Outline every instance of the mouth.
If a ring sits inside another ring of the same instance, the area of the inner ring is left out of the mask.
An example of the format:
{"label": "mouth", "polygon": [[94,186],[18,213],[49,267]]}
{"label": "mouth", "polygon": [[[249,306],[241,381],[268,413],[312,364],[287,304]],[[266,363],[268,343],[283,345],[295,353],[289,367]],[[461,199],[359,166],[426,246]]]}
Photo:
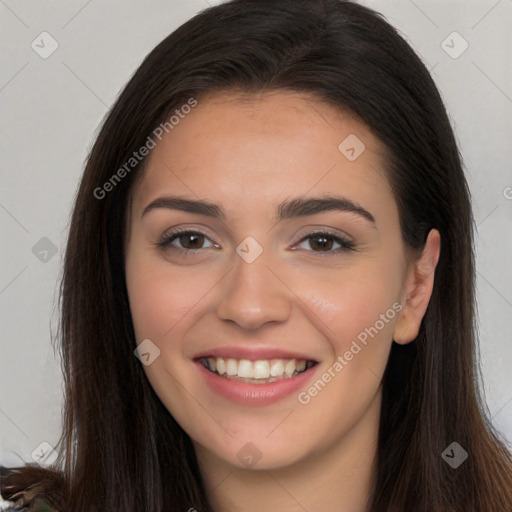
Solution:
{"label": "mouth", "polygon": [[249,384],[267,384],[288,379],[292,379],[306,372],[317,364],[317,361],[302,359],[259,359],[255,360],[217,357],[199,357],[198,362],[210,372],[220,377]]}

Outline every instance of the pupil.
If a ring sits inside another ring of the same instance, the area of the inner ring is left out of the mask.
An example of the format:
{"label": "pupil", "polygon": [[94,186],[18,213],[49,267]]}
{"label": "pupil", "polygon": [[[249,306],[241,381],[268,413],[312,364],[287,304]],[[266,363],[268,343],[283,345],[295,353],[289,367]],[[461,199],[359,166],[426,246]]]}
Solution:
{"label": "pupil", "polygon": [[310,242],[311,247],[315,250],[315,245],[322,250],[329,249],[332,247],[332,239],[331,237],[321,236],[317,236],[312,239],[312,241],[320,241],[320,243],[312,243]]}
{"label": "pupil", "polygon": [[[202,239],[205,238],[201,235],[190,234],[186,234],[181,236],[180,243],[181,243],[183,247],[192,249],[199,248],[200,248],[202,244]],[[199,244],[196,242],[200,242]]]}

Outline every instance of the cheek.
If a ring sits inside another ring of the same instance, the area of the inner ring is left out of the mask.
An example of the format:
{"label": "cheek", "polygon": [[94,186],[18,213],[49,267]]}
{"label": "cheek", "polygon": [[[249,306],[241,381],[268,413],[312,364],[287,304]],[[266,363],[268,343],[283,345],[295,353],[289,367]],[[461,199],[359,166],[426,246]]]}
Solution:
{"label": "cheek", "polygon": [[310,283],[307,305],[314,311],[317,326],[321,325],[330,345],[330,357],[325,360],[316,380],[299,395],[299,401],[311,414],[311,418],[328,417],[338,425],[334,433],[325,432],[326,439],[350,427],[352,421],[360,416],[377,394],[387,362],[392,341],[395,322],[401,307],[397,300],[400,290],[400,267],[387,267],[387,272],[383,272],[383,266],[369,264],[357,269],[353,267],[350,271],[333,273],[331,279],[322,281],[323,285]]}
{"label": "cheek", "polygon": [[[330,354],[319,373],[320,382],[316,381],[310,388],[304,389],[299,402],[307,406],[313,416],[325,414],[325,409],[345,427],[349,428],[350,421],[362,413],[377,393],[388,359],[393,337],[394,328],[401,306],[397,301],[400,296],[402,277],[402,265],[398,262],[383,258],[363,261],[346,269],[339,269],[331,274],[328,279],[316,280],[310,279],[306,285],[308,304],[317,319],[316,323],[327,337]],[[331,408],[336,403],[339,407]]]}
{"label": "cheek", "polygon": [[194,308],[205,294],[208,288],[209,279],[199,279],[197,273],[190,269],[178,272],[172,272],[168,264],[134,259],[132,265],[127,265],[127,285],[133,322],[137,340],[147,338],[163,341]]}
{"label": "cheek", "polygon": [[306,294],[306,302],[323,325],[326,333],[336,354],[346,351],[353,340],[357,338],[364,343],[366,333],[369,337],[368,330],[374,338],[376,328],[380,338],[391,338],[397,312],[400,306],[396,304],[401,288],[401,275],[398,266],[393,267],[373,264],[332,272],[328,279],[314,280],[305,284]]}
{"label": "cheek", "polygon": [[[176,415],[186,424],[202,421],[200,411],[190,405],[190,397],[180,383],[187,382],[187,373],[191,369],[183,363],[184,345],[181,341],[193,322],[194,308],[205,294],[203,288],[207,286],[197,273],[194,279],[194,273],[171,271],[167,262],[162,263],[146,255],[132,254],[126,264],[126,278],[131,312],[137,343],[149,338],[160,350],[159,356],[150,365],[144,366],[144,371],[152,387],[171,413],[180,412]],[[199,285],[202,280],[205,285]]]}
{"label": "cheek", "polygon": [[132,316],[137,341],[147,338],[159,341],[173,325],[176,312],[175,295],[166,281],[160,278],[160,273],[154,269],[141,269],[139,266],[137,272],[127,276],[127,285]]}

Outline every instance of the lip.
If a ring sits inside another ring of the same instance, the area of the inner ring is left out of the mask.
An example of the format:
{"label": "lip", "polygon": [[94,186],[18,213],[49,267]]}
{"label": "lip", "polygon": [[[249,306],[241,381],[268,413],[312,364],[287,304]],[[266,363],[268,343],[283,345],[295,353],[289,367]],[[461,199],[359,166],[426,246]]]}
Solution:
{"label": "lip", "polygon": [[[298,391],[306,386],[316,373],[316,368],[318,364],[294,377],[286,378],[269,383],[248,383],[220,376],[205,368],[198,359],[194,360],[201,377],[212,391],[237,404],[247,406],[263,406],[272,404],[287,397]],[[267,359],[261,356],[261,352],[257,351],[260,359]],[[224,357],[220,355],[216,357]]]}
{"label": "lip", "polygon": [[318,363],[318,361],[313,358],[303,354],[296,352],[282,350],[274,347],[256,346],[252,347],[230,346],[211,348],[210,350],[199,353],[192,358],[195,360],[211,357],[215,358],[219,357],[225,359],[230,358],[239,359],[247,359],[253,361],[260,360],[283,359],[291,359],[311,361]]}

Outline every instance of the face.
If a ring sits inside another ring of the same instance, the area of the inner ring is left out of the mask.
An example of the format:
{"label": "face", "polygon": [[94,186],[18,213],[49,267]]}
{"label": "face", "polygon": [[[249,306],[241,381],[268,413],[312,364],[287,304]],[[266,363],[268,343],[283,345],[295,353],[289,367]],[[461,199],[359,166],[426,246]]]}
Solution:
{"label": "face", "polygon": [[163,403],[195,443],[196,451],[234,466],[270,469],[294,464],[341,446],[358,428],[376,429],[380,407],[380,384],[397,324],[409,266],[401,236],[397,206],[384,173],[385,152],[381,143],[355,118],[302,94],[276,92],[246,97],[226,93],[204,97],[151,151],[143,178],[133,187],[126,248],[126,278],[137,343],[145,342],[147,378]]}

